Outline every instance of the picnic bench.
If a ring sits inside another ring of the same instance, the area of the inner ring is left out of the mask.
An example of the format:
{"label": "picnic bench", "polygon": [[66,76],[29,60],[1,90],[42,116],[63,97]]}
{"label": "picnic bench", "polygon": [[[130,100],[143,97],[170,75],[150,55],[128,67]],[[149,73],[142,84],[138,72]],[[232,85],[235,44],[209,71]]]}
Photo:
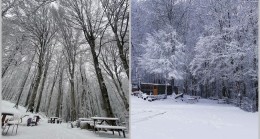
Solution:
{"label": "picnic bench", "polygon": [[227,103],[230,104],[235,104],[233,105],[237,106],[239,105],[239,101],[236,99],[227,99]]}
{"label": "picnic bench", "polygon": [[80,124],[80,128],[83,129],[93,129],[94,131],[94,121],[90,120],[92,121],[81,121]]}
{"label": "picnic bench", "polygon": [[112,131],[114,136],[114,131],[118,131],[119,135],[120,136],[121,136],[120,133],[121,130],[125,139],[125,133],[126,127],[121,126],[117,126],[105,125],[95,125],[95,128],[102,129],[108,129]]}
{"label": "picnic bench", "polygon": [[226,99],[218,99],[218,104],[226,104],[227,103]]}
{"label": "picnic bench", "polygon": [[218,104],[226,104],[228,99],[227,97],[223,97],[222,99],[218,99]]}
{"label": "picnic bench", "polygon": [[[40,119],[41,119],[39,115],[35,114],[36,115],[31,115],[32,116],[27,119],[27,126],[32,126],[33,125],[37,126]],[[25,116],[29,116],[30,115],[25,115]]]}
{"label": "picnic bench", "polygon": [[198,102],[198,98],[194,97],[190,97],[186,99],[187,101],[187,103],[193,103]]}
{"label": "picnic bench", "polygon": [[184,94],[182,93],[178,94],[175,96],[175,99],[179,98],[183,98]]}
{"label": "picnic bench", "polygon": [[14,114],[15,113],[7,112],[2,112],[2,125],[3,127],[5,122],[6,116],[13,116]]}
{"label": "picnic bench", "polygon": [[121,136],[120,131],[122,131],[124,137],[125,137],[125,133],[126,127],[120,126],[117,125],[117,123],[119,120],[119,118],[105,117],[91,117],[92,121],[93,119],[93,124],[94,132],[96,132],[96,130],[103,129],[107,130],[111,130],[113,133],[114,135],[114,131],[118,131],[119,135],[120,136]]}
{"label": "picnic bench", "polygon": [[61,121],[59,117],[50,117],[50,120],[49,118],[48,123],[55,123],[56,120],[57,122],[57,124],[61,122],[59,121]]}
{"label": "picnic bench", "polygon": [[[10,112],[4,112],[3,110],[2,115],[2,132],[3,134],[6,128],[7,128],[7,130],[5,134],[4,134],[5,136],[8,132],[10,127],[13,126],[12,133],[13,133],[15,126],[16,128],[16,133],[17,135],[18,126],[20,123],[20,118],[17,114]],[[8,128],[6,127],[8,126]]]}
{"label": "picnic bench", "polygon": [[77,124],[76,125],[78,128],[81,127],[81,122],[84,121],[91,121],[93,119],[89,118],[79,118],[76,122]]}
{"label": "picnic bench", "polygon": [[218,100],[218,98],[216,97],[209,97],[210,100]]}

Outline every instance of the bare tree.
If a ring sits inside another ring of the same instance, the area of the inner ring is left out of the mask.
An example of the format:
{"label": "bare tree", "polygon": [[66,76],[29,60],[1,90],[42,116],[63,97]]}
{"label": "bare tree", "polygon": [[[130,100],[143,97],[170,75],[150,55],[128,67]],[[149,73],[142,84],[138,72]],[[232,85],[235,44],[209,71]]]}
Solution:
{"label": "bare tree", "polygon": [[107,25],[105,22],[104,14],[105,14],[103,9],[101,7],[100,1],[84,0],[70,0],[66,1],[63,1],[63,3],[67,8],[67,9],[71,16],[71,22],[73,22],[77,27],[78,28],[82,30],[84,34],[84,36],[90,47],[94,65],[95,71],[98,81],[102,96],[102,102],[103,100],[102,106],[106,113],[106,116],[110,117],[114,117],[114,115],[109,100],[107,88],[103,77],[98,59],[100,53],[101,47],[100,45],[99,50],[100,51],[96,53],[97,45],[96,41],[102,41],[102,38],[107,27]]}
{"label": "bare tree", "polygon": [[34,83],[32,95],[31,94],[29,105],[27,111],[33,109],[34,109],[35,105],[34,105],[37,92],[43,72],[44,68],[44,61],[46,60],[46,56],[48,51],[48,48],[52,42],[53,37],[54,38],[56,31],[56,27],[52,18],[51,17],[50,9],[46,7],[42,7],[37,13],[28,17],[21,19],[21,23],[24,27],[29,33],[31,38],[32,43],[33,43],[37,50],[36,51],[38,57],[37,68],[37,72],[36,77]]}
{"label": "bare tree", "polygon": [[56,64],[56,66],[54,72],[54,77],[53,78],[51,87],[49,95],[47,101],[46,112],[47,110],[47,115],[49,115],[49,111],[50,107],[51,99],[53,95],[53,92],[55,84],[61,68],[61,64],[62,66],[61,62],[62,54]]}
{"label": "bare tree", "polygon": [[121,75],[123,70],[122,68],[122,64],[116,60],[118,59],[120,54],[119,53],[117,49],[114,48],[116,48],[113,43],[110,43],[110,46],[107,45],[103,51],[101,53],[101,57],[103,64],[103,66],[106,72],[111,78],[115,86],[117,91],[116,91],[122,100],[125,108],[128,112],[129,108],[129,103],[127,99],[127,97],[122,85],[122,75]]}
{"label": "bare tree", "polygon": [[45,79],[46,81],[47,74],[49,67],[50,62],[52,58],[52,53],[53,53],[52,51],[54,50],[50,50],[53,48],[49,47],[48,46],[49,51],[48,49],[47,52],[45,63],[44,65],[45,65],[42,79],[40,87],[38,94],[39,94],[38,97],[39,95],[38,99],[37,104],[35,111],[37,114],[39,111],[40,105],[41,103],[43,90],[45,86],[45,81],[46,83]]}
{"label": "bare tree", "polygon": [[[62,10],[58,10],[60,11],[56,12],[56,22],[58,23],[61,37],[61,40],[60,40],[63,47],[63,52],[65,59],[67,63],[68,72],[70,85],[71,105],[71,118],[72,120],[76,120],[77,116],[76,106],[75,97],[75,80],[76,60],[77,52],[79,48],[79,47],[81,44],[80,40],[81,36],[81,32],[79,31],[74,31],[70,24],[64,17],[64,13]],[[56,114],[57,116],[58,110],[60,109],[57,109]],[[61,93],[61,90],[58,92]],[[61,86],[61,85],[62,84],[58,85]]]}
{"label": "bare tree", "polygon": [[18,98],[17,99],[16,103],[14,107],[18,108],[18,107],[22,93],[24,89],[27,79],[31,70],[32,65],[35,55],[35,53],[30,60],[29,60],[27,69],[25,74],[24,75],[23,80],[19,88]]}
{"label": "bare tree", "polygon": [[59,85],[58,90],[58,95],[56,109],[55,116],[57,117],[61,116],[58,114],[60,114],[62,101],[63,91],[63,84],[62,86],[63,82],[62,83],[63,79],[63,73],[64,69],[62,65],[60,68],[59,77],[58,87]]}
{"label": "bare tree", "polygon": [[129,4],[128,0],[102,0],[102,6],[104,7],[107,19],[108,19],[108,22],[113,31],[116,42],[119,52],[119,56],[123,64],[123,66],[128,77],[129,79],[129,72],[128,55],[128,51],[129,47],[128,44],[129,38],[128,33],[129,13],[128,8],[129,10]]}

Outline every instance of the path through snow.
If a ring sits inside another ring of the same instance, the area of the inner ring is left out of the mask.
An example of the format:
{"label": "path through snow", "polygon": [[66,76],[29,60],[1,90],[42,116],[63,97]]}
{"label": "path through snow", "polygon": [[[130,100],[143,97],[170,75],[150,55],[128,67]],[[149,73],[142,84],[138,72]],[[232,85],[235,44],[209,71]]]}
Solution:
{"label": "path through snow", "polygon": [[200,102],[194,104],[190,104],[169,97],[168,99],[164,100],[158,100],[151,102],[145,101],[141,99],[131,95],[131,138],[134,139],[258,139],[258,113],[254,113],[246,112],[236,107],[230,105],[224,104],[219,104],[215,101],[203,99],[200,99]]}

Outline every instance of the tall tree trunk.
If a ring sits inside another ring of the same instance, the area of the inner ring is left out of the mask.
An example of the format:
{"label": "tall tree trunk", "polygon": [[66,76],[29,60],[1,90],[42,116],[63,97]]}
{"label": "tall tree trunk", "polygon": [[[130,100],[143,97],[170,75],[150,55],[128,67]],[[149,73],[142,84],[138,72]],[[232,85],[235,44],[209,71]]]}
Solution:
{"label": "tall tree trunk", "polygon": [[18,97],[16,103],[14,107],[17,108],[18,108],[18,106],[23,90],[25,85],[30,72],[31,68],[32,65],[31,65],[34,58],[34,55],[33,57],[30,62],[30,63],[27,68],[26,73],[24,75],[23,80],[19,89]]}
{"label": "tall tree trunk", "polygon": [[38,64],[38,66],[36,78],[34,82],[33,90],[30,98],[29,105],[27,109],[27,111],[33,110],[35,106],[34,107],[34,103],[37,93],[37,92],[40,82],[42,74],[43,65],[42,65],[40,61]]}
{"label": "tall tree trunk", "polygon": [[47,60],[45,65],[44,74],[43,72],[43,77],[39,92],[39,96],[36,109],[35,110],[36,113],[40,112],[39,111],[40,106],[41,102],[41,101],[43,90],[45,86],[45,82],[47,75],[48,70],[51,57],[51,55]]}
{"label": "tall tree trunk", "polygon": [[[109,99],[107,88],[105,84],[101,70],[99,66],[98,57],[95,50],[95,40],[93,39],[92,38],[89,42],[89,44],[91,48],[92,55],[94,63],[94,66],[97,77],[101,92],[102,96],[103,104],[102,103],[102,108],[105,110],[107,118],[108,117],[114,117],[114,114],[113,114]],[[86,38],[88,41],[87,37]]]}
{"label": "tall tree trunk", "polygon": [[105,70],[110,77],[111,77],[114,84],[118,93],[124,104],[125,109],[128,111],[129,105],[129,104],[125,95],[124,91],[122,87],[122,84],[117,72],[118,70],[117,63],[116,65],[116,61],[114,58],[113,63],[115,73],[116,72],[114,77],[114,74],[111,69],[107,63],[106,59],[105,61],[106,57],[105,59],[102,53],[101,56],[102,54],[102,59],[104,67]]}
{"label": "tall tree trunk", "polygon": [[70,88],[70,93],[71,97],[70,95],[71,99],[71,116],[72,120],[76,120],[77,115],[76,114],[75,98],[75,88],[74,81],[72,78],[70,81],[71,90]]}
{"label": "tall tree trunk", "polygon": [[118,81],[121,92],[121,96],[120,96],[123,101],[124,104],[127,111],[129,111],[129,103],[125,94],[124,90],[123,89],[122,82],[119,78],[119,76],[120,75],[116,74],[117,80]]}
{"label": "tall tree trunk", "polygon": [[63,95],[63,91],[62,86],[63,88],[62,84],[63,78],[63,67],[60,71],[59,84],[58,94],[57,103],[56,108],[57,106],[55,115],[56,117],[60,117],[59,113],[60,115],[61,106],[62,102],[61,99]]}
{"label": "tall tree trunk", "polygon": [[[57,78],[57,77],[59,73],[59,69],[61,64],[60,65],[60,61],[57,66],[56,64],[55,71],[55,73],[52,84],[50,92],[48,97],[47,104],[47,108],[46,106],[47,110],[46,109],[47,113],[47,117],[49,113],[47,112],[49,112],[50,104],[53,92],[54,88]],[[63,70],[62,68],[61,70]]]}
{"label": "tall tree trunk", "polygon": [[34,83],[36,76],[36,72],[38,71],[35,71],[33,75],[30,87],[28,92],[24,106],[26,107],[29,103],[29,100],[31,96],[33,88],[34,88]]}
{"label": "tall tree trunk", "polygon": [[258,99],[259,101],[258,94],[258,81],[255,81],[255,86],[256,90],[255,88],[256,98],[255,97],[256,105],[256,111],[258,111],[258,102],[259,104]]}
{"label": "tall tree trunk", "polygon": [[[84,73],[85,73],[82,68],[82,58],[80,58],[80,72],[81,80],[81,84],[83,91],[82,89],[81,102],[81,106],[83,110],[85,108],[87,112],[87,116],[90,116],[89,113],[90,110],[89,107],[86,102],[87,101],[89,100],[87,97],[86,91],[87,92],[85,88],[86,84],[86,79],[84,78],[86,78]],[[85,112],[81,113],[85,116]]]}
{"label": "tall tree trunk", "polygon": [[121,43],[123,43],[123,40],[120,44],[120,40],[119,39],[117,34],[115,34],[117,42],[118,49],[119,51],[119,55],[121,60],[126,73],[129,79],[129,67],[128,62],[126,56],[126,54],[124,52],[124,45],[122,44]]}

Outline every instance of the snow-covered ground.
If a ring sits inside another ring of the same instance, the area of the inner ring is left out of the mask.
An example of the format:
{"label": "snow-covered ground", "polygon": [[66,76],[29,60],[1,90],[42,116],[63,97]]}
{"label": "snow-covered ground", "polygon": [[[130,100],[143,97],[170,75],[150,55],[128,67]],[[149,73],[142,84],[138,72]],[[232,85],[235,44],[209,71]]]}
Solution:
{"label": "snow-covered ground", "polygon": [[217,104],[217,102],[212,100],[200,99],[198,103],[193,104],[189,104],[180,100],[176,100],[170,97],[164,100],[158,100],[151,102],[145,101],[141,99],[131,95],[131,138],[134,139],[258,139],[258,113],[254,113],[246,112],[236,107],[230,105],[224,104]]}
{"label": "snow-covered ground", "polygon": [[[104,139],[111,138],[116,139],[123,138],[122,133],[120,137],[116,131],[114,136],[111,131],[105,132],[99,132],[95,133],[92,131],[87,130],[78,128],[70,128],[67,123],[57,124],[53,124],[47,123],[47,118],[40,114],[42,118],[39,125],[37,126],[28,127],[24,125],[19,125],[17,136],[15,133],[13,134],[10,132],[12,128],[10,128],[7,135],[2,136],[3,139],[87,139]],[[19,106],[19,108],[17,111],[14,107],[13,109],[14,104],[7,101],[2,101],[1,104],[1,110],[10,111],[14,112],[17,114],[24,114],[26,110],[25,109],[25,108]],[[125,135],[128,136],[128,134]]]}

